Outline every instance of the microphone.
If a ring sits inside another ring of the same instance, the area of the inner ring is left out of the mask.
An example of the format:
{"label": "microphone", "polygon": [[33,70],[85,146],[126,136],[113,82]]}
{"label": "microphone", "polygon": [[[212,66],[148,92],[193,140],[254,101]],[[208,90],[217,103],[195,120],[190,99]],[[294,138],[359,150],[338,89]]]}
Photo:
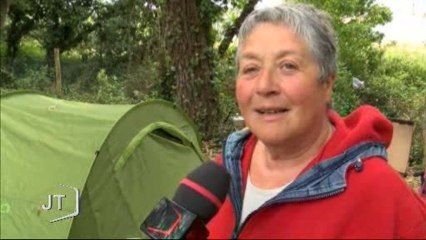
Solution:
{"label": "microphone", "polygon": [[208,234],[207,230],[205,226],[218,211],[225,199],[229,188],[230,176],[223,167],[212,161],[208,161],[188,174],[186,178],[182,179],[178,187],[172,200],[163,197],[141,225],[140,228],[146,235],[152,239],[159,239],[206,238]]}

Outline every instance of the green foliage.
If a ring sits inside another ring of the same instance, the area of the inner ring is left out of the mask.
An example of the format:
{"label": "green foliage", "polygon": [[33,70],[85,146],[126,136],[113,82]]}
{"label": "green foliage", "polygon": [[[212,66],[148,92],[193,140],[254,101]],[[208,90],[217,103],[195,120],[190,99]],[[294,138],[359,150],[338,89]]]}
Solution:
{"label": "green foliage", "polygon": [[45,52],[41,45],[37,40],[30,38],[24,38],[24,40],[21,45],[20,47],[21,51],[18,55],[19,58],[20,56],[22,61],[22,58],[31,59],[42,60],[45,55]]}
{"label": "green foliage", "polygon": [[[61,47],[61,58],[63,98],[72,100],[97,103],[135,103],[152,98],[168,96],[169,101],[175,99],[176,84],[175,75],[177,66],[172,66],[170,56],[164,55],[166,43],[162,19],[165,0],[116,0],[112,1],[90,0],[45,1],[37,0],[14,1],[6,27],[2,29],[0,48],[2,64],[0,73],[1,93],[6,92],[12,89],[26,89],[42,91],[53,96],[52,83],[49,77],[46,59],[47,50],[55,46]],[[375,26],[391,21],[390,11],[371,0],[342,1],[338,0],[297,0],[297,2],[311,3],[330,13],[338,36],[339,50],[338,75],[334,86],[333,107],[342,115],[347,115],[361,104],[370,104],[378,108],[389,118],[412,120],[415,124],[415,132],[411,157],[412,164],[419,164],[423,153],[421,131],[426,128],[424,101],[426,94],[426,47],[410,49],[393,46],[381,47],[382,34],[374,31]],[[230,28],[248,1],[244,0],[226,0],[212,1],[196,0],[203,26],[207,31],[207,53],[192,58],[189,67],[202,68],[208,61],[213,73],[212,81],[218,97],[221,119],[220,128],[217,139],[208,139],[218,142],[234,128],[230,117],[239,112],[234,97],[235,68],[234,63],[235,46],[231,45],[222,58],[216,53],[227,29]],[[353,90],[352,85],[353,76],[365,81],[365,89]],[[8,47],[18,47],[14,61],[7,58]],[[173,48],[184,47],[171,44]],[[4,66],[12,62],[10,68]],[[202,89],[198,89],[198,94],[202,94]]]}
{"label": "green foliage", "polygon": [[156,62],[145,62],[142,64],[137,64],[131,66],[132,71],[127,73],[125,76],[124,82],[125,86],[124,89],[126,96],[132,99],[132,102],[136,102],[143,101],[149,99],[159,98],[160,86],[160,82],[158,76],[158,71],[155,71],[158,67]]}
{"label": "green foliage", "polygon": [[213,139],[216,143],[216,144],[220,145],[222,141],[230,132],[234,130],[234,126],[231,118],[236,115],[239,111],[238,107],[235,100],[235,81],[236,71],[234,59],[234,55],[236,51],[236,47],[230,47],[229,52],[231,53],[226,55],[222,58],[216,59],[216,66],[215,70],[214,85],[218,94],[218,101],[220,105],[221,116],[225,116],[221,121],[218,135],[218,139]]}
{"label": "green foliage", "polygon": [[[5,57],[6,57],[6,53],[7,47],[5,40],[6,30],[5,32],[4,28],[1,28],[0,31],[0,57],[2,60],[3,61]],[[2,61],[2,64],[3,66],[3,62]]]}
{"label": "green foliage", "polygon": [[405,55],[386,56],[369,83],[362,97],[363,101],[381,107],[385,113],[387,113],[390,118],[400,118],[411,119],[415,118],[419,110],[418,108],[422,105],[424,96],[426,95],[426,82],[424,76],[426,76],[426,65],[424,61]]}
{"label": "green foliage", "polygon": [[424,100],[426,93],[426,47],[419,46],[411,49],[407,49],[396,45],[389,45],[382,49],[385,53],[381,61],[376,70],[365,80],[365,89],[355,91],[352,87],[352,74],[346,70],[344,66],[339,65],[339,76],[335,84],[333,100],[335,109],[342,115],[347,115],[361,104],[368,104],[376,107],[389,118],[393,119],[413,121],[415,126],[410,158],[411,165],[417,165],[421,164],[424,150],[423,145],[422,132],[426,127],[426,122]]}
{"label": "green foliage", "polygon": [[95,29],[94,20],[100,15],[93,13],[102,5],[96,0],[68,0],[64,1],[46,0],[22,0],[11,5],[9,13],[10,23],[7,27],[8,31],[7,44],[8,42],[8,56],[13,60],[16,56],[19,45],[23,37],[31,34],[33,38],[38,40],[44,47],[48,54],[55,48],[60,48],[61,52],[69,50],[85,39],[89,33]]}
{"label": "green foliage", "polygon": [[31,68],[27,70],[24,76],[18,78],[9,72],[5,68],[1,68],[1,75],[0,84],[1,82],[0,88],[2,89],[2,93],[6,91],[6,92],[14,90],[29,90],[50,93],[51,82],[47,75],[47,66],[43,66],[38,68]]}
{"label": "green foliage", "polygon": [[158,39],[158,19],[156,18],[159,13],[158,6],[155,1],[149,2],[141,0],[120,0],[106,6],[103,21],[98,23],[100,26],[87,44],[86,49],[90,48],[92,50],[89,54],[93,56],[97,56],[105,68],[110,69],[117,67],[126,67],[127,64],[141,63],[146,58],[153,57],[156,45],[160,39]]}
{"label": "green foliage", "polygon": [[411,164],[421,164],[424,150],[423,146],[422,131],[426,129],[425,103],[426,91],[426,47],[417,47],[410,50],[396,46],[388,46],[382,62],[361,96],[362,102],[376,106],[391,119],[409,120],[414,122],[414,134],[410,158]]}
{"label": "green foliage", "polygon": [[339,47],[339,62],[351,75],[361,79],[367,79],[372,74],[379,64],[381,59],[382,51],[376,47],[381,41],[383,37],[381,33],[374,31],[374,27],[391,21],[391,13],[388,8],[375,4],[373,0],[355,0],[351,1],[331,0],[322,1],[312,0],[299,0],[298,2],[310,3],[326,11],[331,15],[333,24],[337,34]]}
{"label": "green foliage", "polygon": [[[1,61],[1,65],[0,86],[3,88],[25,88],[38,86],[40,82],[36,76],[41,75],[44,79],[44,70],[43,63],[39,60],[43,58],[44,53],[39,44],[35,41],[31,39],[27,39],[23,43],[21,47],[21,51],[18,55],[19,61],[14,62],[13,69],[7,65],[7,57],[2,51]],[[20,78],[23,82],[17,83],[15,81],[16,78]],[[29,83],[33,80],[37,81],[37,83]],[[41,89],[37,87],[37,91]],[[2,45],[5,46],[4,42]]]}
{"label": "green foliage", "polygon": [[10,89],[16,88],[16,85],[15,85],[13,76],[7,69],[2,66],[0,68],[0,88],[12,88]]}
{"label": "green foliage", "polygon": [[85,88],[81,84],[81,82],[77,82],[68,86],[64,94],[63,98],[66,99],[93,103],[108,104],[124,104],[130,102],[129,98],[124,94],[124,84],[118,80],[116,76],[110,76],[107,74],[105,69],[101,69],[97,74],[94,82],[89,89],[81,90]]}
{"label": "green foliage", "polygon": [[45,91],[49,91],[49,88],[52,86],[51,81],[47,76],[47,66],[44,66],[38,69],[30,69],[25,77],[17,79],[16,83],[17,89],[28,90]]}
{"label": "green foliage", "polygon": [[343,116],[347,115],[357,108],[360,105],[359,92],[353,89],[352,84],[352,75],[343,64],[339,63],[338,70],[338,76],[335,82],[333,90],[333,99],[332,106],[337,112]]}

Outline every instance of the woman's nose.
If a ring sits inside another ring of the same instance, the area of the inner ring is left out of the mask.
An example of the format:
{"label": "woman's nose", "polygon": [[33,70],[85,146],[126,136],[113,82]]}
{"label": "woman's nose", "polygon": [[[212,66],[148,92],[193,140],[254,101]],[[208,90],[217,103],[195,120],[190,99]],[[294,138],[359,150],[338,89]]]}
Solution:
{"label": "woman's nose", "polygon": [[260,76],[256,79],[256,84],[255,89],[256,87],[256,93],[263,96],[267,96],[277,94],[279,90],[279,86],[277,84],[276,77],[273,72],[272,70],[264,70]]}

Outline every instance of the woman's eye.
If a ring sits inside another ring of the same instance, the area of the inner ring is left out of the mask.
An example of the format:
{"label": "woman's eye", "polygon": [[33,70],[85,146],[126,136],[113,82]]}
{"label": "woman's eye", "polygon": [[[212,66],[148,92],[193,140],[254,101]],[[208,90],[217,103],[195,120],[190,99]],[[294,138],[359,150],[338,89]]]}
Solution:
{"label": "woman's eye", "polygon": [[258,68],[256,67],[248,67],[243,69],[243,74],[251,74],[257,72]]}
{"label": "woman's eye", "polygon": [[297,70],[298,69],[297,65],[292,63],[285,63],[281,65],[281,69],[286,70],[284,71],[288,71]]}

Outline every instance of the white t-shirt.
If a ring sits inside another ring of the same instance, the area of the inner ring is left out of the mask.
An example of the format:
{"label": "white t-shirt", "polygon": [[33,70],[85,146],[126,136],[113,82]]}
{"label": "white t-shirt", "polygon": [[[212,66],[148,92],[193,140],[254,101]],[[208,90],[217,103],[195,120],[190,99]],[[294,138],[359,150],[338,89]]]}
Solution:
{"label": "white t-shirt", "polygon": [[242,215],[240,223],[240,225],[244,222],[248,215],[260,207],[261,205],[275,196],[288,186],[291,182],[288,183],[283,186],[277,188],[271,189],[264,189],[258,188],[253,185],[251,181],[250,174],[248,174],[248,177],[243,202]]}

